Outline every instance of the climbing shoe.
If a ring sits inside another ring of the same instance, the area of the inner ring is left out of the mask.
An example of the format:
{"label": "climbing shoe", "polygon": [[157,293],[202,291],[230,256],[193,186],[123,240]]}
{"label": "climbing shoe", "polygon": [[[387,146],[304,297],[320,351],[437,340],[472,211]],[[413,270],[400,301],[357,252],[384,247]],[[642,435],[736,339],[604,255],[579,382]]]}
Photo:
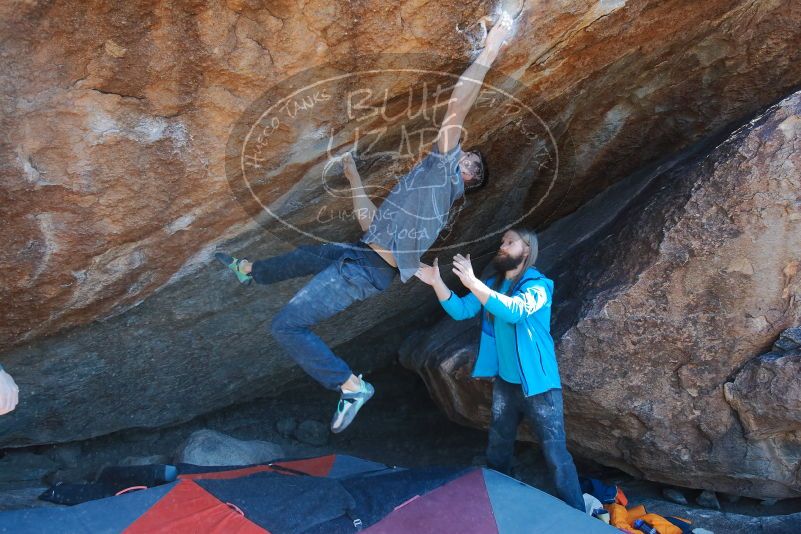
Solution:
{"label": "climbing shoe", "polygon": [[372,385],[362,379],[361,375],[359,375],[360,383],[360,390],[355,392],[345,391],[342,392],[334,415],[331,424],[331,431],[334,433],[339,433],[349,426],[362,406],[374,395],[374,389]]}
{"label": "climbing shoe", "polygon": [[238,259],[221,252],[217,252],[214,256],[219,261],[234,272],[239,282],[245,284],[250,284],[253,279],[250,273],[245,273],[240,270],[241,263],[245,259]]}

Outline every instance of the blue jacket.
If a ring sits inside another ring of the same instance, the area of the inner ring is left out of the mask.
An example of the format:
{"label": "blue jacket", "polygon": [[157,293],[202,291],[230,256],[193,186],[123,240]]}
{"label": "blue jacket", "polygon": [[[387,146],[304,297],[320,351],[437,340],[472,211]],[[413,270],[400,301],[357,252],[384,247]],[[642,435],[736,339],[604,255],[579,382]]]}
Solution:
{"label": "blue jacket", "polygon": [[[553,281],[547,278],[534,267],[529,267],[508,296],[493,291],[484,307],[472,293],[459,298],[452,290],[448,299],[439,302],[445,310],[455,321],[471,318],[484,309],[495,316],[496,320],[502,320],[514,324],[523,391],[526,396],[538,394],[561,386],[553,339],[550,334],[550,321],[553,287]],[[472,375],[477,378],[498,376],[498,362],[493,325],[488,321],[487,313],[483,313],[479,351]],[[491,278],[483,281],[491,287]]]}

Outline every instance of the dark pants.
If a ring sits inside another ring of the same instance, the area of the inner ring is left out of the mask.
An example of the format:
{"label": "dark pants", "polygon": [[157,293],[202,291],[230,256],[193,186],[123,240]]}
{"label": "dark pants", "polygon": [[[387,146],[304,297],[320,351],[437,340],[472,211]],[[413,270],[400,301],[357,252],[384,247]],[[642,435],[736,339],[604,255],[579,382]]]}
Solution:
{"label": "dark pants", "polygon": [[492,414],[487,451],[487,459],[489,467],[509,475],[518,426],[524,415],[530,419],[540,444],[559,497],[568,504],[584,512],[585,508],[576,470],[572,457],[566,447],[562,393],[560,389],[552,389],[541,394],[525,397],[520,384],[512,384],[496,377],[493,384]]}
{"label": "dark pants", "polygon": [[351,376],[352,372],[347,364],[332,352],[322,339],[311,331],[312,326],[342,311],[358,300],[363,300],[388,288],[398,271],[387,263],[374,251],[362,242],[350,243],[330,243],[301,246],[286,254],[253,262],[251,274],[256,283],[269,284],[297,277],[316,275],[280,310],[271,323],[271,332],[276,340],[304,371],[326,388],[335,390]]}

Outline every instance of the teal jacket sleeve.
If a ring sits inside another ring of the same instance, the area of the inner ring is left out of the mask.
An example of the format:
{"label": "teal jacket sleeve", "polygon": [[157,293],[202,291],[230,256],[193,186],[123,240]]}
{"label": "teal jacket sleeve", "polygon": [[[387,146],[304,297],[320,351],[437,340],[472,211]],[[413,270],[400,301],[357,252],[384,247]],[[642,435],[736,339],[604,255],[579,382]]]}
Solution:
{"label": "teal jacket sleeve", "polygon": [[524,318],[533,314],[541,308],[549,304],[551,299],[550,290],[543,284],[535,280],[526,283],[511,296],[504,295],[494,291],[490,295],[485,305],[487,311],[502,320],[509,323],[517,323]]}
{"label": "teal jacket sleeve", "polygon": [[451,290],[449,297],[445,300],[440,302],[445,311],[455,320],[462,320],[474,317],[478,314],[481,309],[481,305],[478,299],[472,293],[468,293],[465,297],[459,297]]}

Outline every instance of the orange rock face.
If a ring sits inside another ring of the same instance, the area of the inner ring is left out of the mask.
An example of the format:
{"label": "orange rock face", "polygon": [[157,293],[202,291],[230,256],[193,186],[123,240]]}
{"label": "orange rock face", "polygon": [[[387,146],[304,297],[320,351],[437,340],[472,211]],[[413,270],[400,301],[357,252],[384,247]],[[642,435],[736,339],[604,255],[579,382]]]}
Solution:
{"label": "orange rock face", "polygon": [[[237,199],[226,176],[227,144],[236,120],[273,85],[324,63],[343,73],[369,67],[366,55],[423,52],[443,58],[429,69],[451,72],[474,56],[478,35],[475,22],[491,8],[483,3],[359,2],[256,3],[240,1],[119,4],[65,1],[52,3],[13,3],[2,6],[2,127],[0,285],[0,358],[24,386],[21,405],[13,419],[0,420],[0,446],[80,439],[125,427],[169,424],[248,397],[280,389],[301,374],[277,352],[263,325],[302,282],[282,285],[253,297],[227,287],[218,270],[208,268],[212,251],[221,244],[251,256],[273,254],[303,240],[277,223],[258,224]],[[622,1],[526,2],[516,24],[516,34],[497,60],[488,83],[510,76],[521,84],[515,96],[540,114],[561,150],[560,178],[530,223],[537,226],[565,215],[620,178],[779,99],[801,79],[801,6],[795,1]],[[543,198],[547,188],[538,181],[520,184],[513,178],[531,169],[531,146],[506,136],[502,116],[476,108],[467,125],[490,160],[494,184],[481,202],[472,203],[455,234],[468,241],[504,224]],[[368,331],[380,341],[436,308],[419,304],[424,288],[399,287],[323,329],[333,344],[345,345]],[[262,155],[282,164],[274,183],[286,190],[310,180],[325,151],[324,144],[290,134]],[[315,227],[316,202],[324,193],[320,185],[305,192],[292,220],[304,228]],[[349,241],[359,236],[353,220],[329,225],[326,237]],[[321,117],[319,128],[351,132],[355,125],[341,115]],[[99,397],[131,416],[124,421],[94,408]],[[362,361],[377,365],[392,357],[387,345]],[[402,99],[403,75],[388,95]],[[477,253],[494,248],[494,242],[479,241]]]}

